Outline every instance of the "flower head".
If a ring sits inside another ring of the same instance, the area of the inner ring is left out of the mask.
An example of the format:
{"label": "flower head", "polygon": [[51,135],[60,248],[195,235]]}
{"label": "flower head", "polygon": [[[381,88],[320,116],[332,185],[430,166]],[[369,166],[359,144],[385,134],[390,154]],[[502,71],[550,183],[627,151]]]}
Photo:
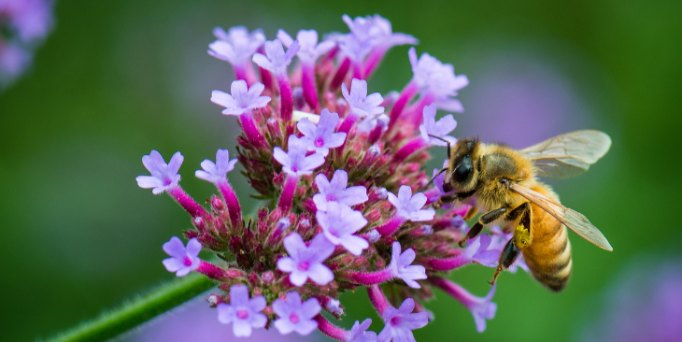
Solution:
{"label": "flower head", "polygon": [[412,298],[406,298],[398,309],[388,306],[382,315],[385,325],[384,329],[380,333],[378,337],[379,341],[415,341],[412,331],[423,327],[428,324],[428,313],[422,312],[413,313],[416,304]]}
{"label": "flower head", "polygon": [[[423,121],[419,128],[420,129],[421,137],[432,145],[439,146],[445,146],[448,144],[440,139],[446,140],[449,144],[454,145],[457,140],[453,137],[447,135],[456,128],[457,124],[454,118],[451,114],[447,115],[436,121],[436,106],[433,104],[424,107],[423,114]],[[442,139],[433,138],[435,137],[438,137]]]}
{"label": "flower head", "polygon": [[153,193],[157,195],[176,187],[177,187],[181,177],[178,172],[184,158],[178,151],[171,158],[168,164],[166,164],[165,160],[158,151],[152,150],[150,154],[143,156],[142,161],[146,169],[150,172],[151,176],[138,176],[136,179],[138,186],[145,189],[151,188]]}
{"label": "flower head", "polygon": [[350,92],[344,83],[342,86],[342,93],[350,108],[350,112],[363,118],[368,117],[375,117],[384,113],[384,109],[381,105],[383,102],[383,98],[379,93],[367,94],[367,83],[365,80],[353,79],[351,82],[351,87]]}
{"label": "flower head", "polygon": [[[318,33],[314,30],[301,30],[297,33],[296,40],[300,46],[300,48],[297,54],[302,63],[311,64],[315,62],[320,56],[326,53],[334,47],[335,43],[329,40],[318,43]],[[278,39],[288,48],[295,42],[284,30],[279,30],[277,36]]]}
{"label": "flower head", "polygon": [[392,243],[392,257],[389,268],[393,276],[402,279],[410,288],[420,288],[421,286],[415,280],[427,279],[427,277],[424,266],[418,265],[412,265],[412,262],[416,259],[416,254],[414,250],[410,248],[401,253],[401,247],[398,241]]}
{"label": "flower head", "polygon": [[450,64],[445,64],[426,53],[425,53],[417,60],[416,50],[413,48],[409,50],[409,57],[412,67],[416,84],[421,88],[423,92],[430,94],[435,97],[438,108],[456,112],[462,112],[463,108],[459,100],[450,98],[457,95],[458,91],[468,85],[468,81],[467,77],[462,75],[456,76],[454,72],[454,67]]}
{"label": "flower head", "polygon": [[216,27],[213,32],[218,40],[210,44],[208,52],[211,56],[228,62],[235,66],[242,66],[250,61],[252,56],[263,44],[265,40],[264,34],[259,30],[250,32],[244,27],[238,26],[230,29],[226,33],[222,28]]}
{"label": "flower head", "polygon": [[300,121],[297,125],[298,130],[303,134],[301,141],[306,144],[308,151],[314,151],[324,156],[327,156],[330,148],[335,148],[341,146],[344,142],[347,134],[343,132],[335,132],[339,121],[339,117],[337,113],[333,113],[326,109],[323,109],[320,115],[319,122],[316,124],[305,118]]}
{"label": "flower head", "polygon": [[289,137],[288,144],[288,152],[285,153],[280,147],[274,147],[273,154],[274,159],[282,165],[283,171],[289,175],[298,177],[304,175],[310,175],[312,171],[323,164],[325,159],[323,155],[316,153],[307,156],[307,146],[304,141],[292,135]]}
{"label": "flower head", "polygon": [[252,332],[252,328],[263,328],[267,322],[267,317],[260,312],[266,307],[266,299],[262,296],[256,296],[253,298],[249,298],[249,291],[247,286],[240,284],[230,287],[230,304],[221,303],[217,305],[218,319],[221,323],[226,324],[233,323],[233,334],[238,337],[246,337],[250,336]]}
{"label": "flower head", "polygon": [[364,227],[367,223],[361,212],[355,211],[346,205],[333,202],[329,202],[326,207],[327,211],[317,211],[316,218],[323,231],[325,237],[334,245],[341,245],[354,255],[360,255],[369,245],[366,240],[353,234]]}
{"label": "flower head", "polygon": [[377,342],[377,334],[372,331],[367,331],[372,322],[372,320],[368,318],[361,323],[359,321],[355,321],[352,327],[348,337],[346,341],[351,342]]}
{"label": "flower head", "polygon": [[335,202],[349,206],[360,204],[368,201],[367,191],[364,186],[356,186],[348,187],[348,175],[346,171],[342,170],[336,170],[333,175],[332,179],[328,180],[324,174],[318,174],[315,178],[315,182],[319,191],[313,198],[316,208],[323,211],[327,210],[327,204],[331,202]]}
{"label": "flower head", "polygon": [[298,42],[294,41],[288,48],[286,52],[285,51],[281,41],[278,39],[265,42],[265,56],[257,52],[252,58],[254,63],[276,75],[286,75],[287,68],[298,51],[300,46]]}
{"label": "flower head", "polygon": [[202,247],[198,240],[194,238],[190,239],[185,247],[180,239],[176,237],[172,237],[169,241],[163,244],[163,249],[170,257],[163,260],[164,267],[170,272],[175,272],[177,277],[182,277],[195,270],[199,267],[201,260],[197,257]]}
{"label": "flower head", "polygon": [[302,303],[299,293],[292,291],[287,293],[285,299],[277,299],[272,305],[273,311],[277,314],[278,318],[274,324],[281,334],[288,334],[294,331],[302,335],[308,335],[316,329],[318,324],[313,318],[320,312],[321,307],[317,299],[311,298]]}
{"label": "flower head", "polygon": [[388,192],[388,200],[397,210],[397,215],[413,222],[432,220],[436,212],[432,209],[422,209],[426,203],[427,199],[423,193],[417,193],[413,195],[410,187],[405,185],[400,187],[397,198],[394,194]]}
{"label": "flower head", "polygon": [[225,108],[222,113],[225,115],[240,115],[265,106],[269,103],[270,97],[261,95],[264,89],[264,85],[260,83],[255,83],[249,88],[244,80],[237,80],[232,82],[231,87],[231,94],[226,93],[218,90],[213,90],[211,98],[212,102]]}
{"label": "flower head", "polygon": [[277,268],[283,272],[290,273],[290,278],[291,283],[297,286],[302,286],[309,278],[314,282],[320,285],[325,285],[333,280],[334,276],[330,269],[322,263],[334,252],[334,246],[321,234],[316,235],[307,247],[305,243],[298,233],[292,233],[284,239],[284,246],[289,256],[280,258],[277,262]]}
{"label": "flower head", "polygon": [[219,149],[216,154],[216,162],[205,160],[201,163],[202,170],[198,170],[195,172],[195,176],[200,179],[216,184],[220,182],[225,181],[228,173],[233,170],[237,160],[235,159],[229,160],[229,151],[225,149]]}

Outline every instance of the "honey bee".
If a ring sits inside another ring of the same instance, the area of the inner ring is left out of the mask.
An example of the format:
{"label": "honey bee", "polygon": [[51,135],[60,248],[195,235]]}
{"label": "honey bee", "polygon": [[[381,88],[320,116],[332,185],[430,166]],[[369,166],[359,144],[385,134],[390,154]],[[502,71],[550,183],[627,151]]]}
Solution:
{"label": "honey bee", "polygon": [[604,133],[592,130],[582,130],[556,136],[521,150],[515,150],[503,145],[482,143],[475,139],[464,139],[457,142],[452,149],[448,146],[448,163],[444,170],[444,191],[451,191],[452,195],[444,196],[437,205],[444,202],[460,201],[472,197],[476,199],[475,210],[483,213],[460,242],[461,247],[468,240],[480,233],[483,227],[499,220],[506,231],[513,231],[513,236],[506,244],[500,255],[497,268],[490,283],[494,284],[501,271],[509,267],[521,253],[535,279],[553,291],[559,291],[564,288],[571,274],[572,267],[571,248],[566,227],[596,246],[608,251],[613,250],[606,238],[585,216],[562,205],[557,196],[549,186],[539,181],[536,177],[566,178],[577,175],[585,171],[608,151],[612,140]]}

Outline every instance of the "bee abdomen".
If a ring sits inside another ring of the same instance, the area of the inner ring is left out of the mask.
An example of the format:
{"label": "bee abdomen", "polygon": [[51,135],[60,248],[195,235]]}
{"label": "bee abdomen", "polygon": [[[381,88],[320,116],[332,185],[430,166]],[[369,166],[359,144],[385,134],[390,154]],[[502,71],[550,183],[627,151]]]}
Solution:
{"label": "bee abdomen", "polygon": [[554,291],[559,291],[564,288],[571,274],[572,267],[571,248],[568,238],[566,228],[562,226],[557,231],[544,242],[534,241],[525,252],[526,260],[535,278],[544,285]]}

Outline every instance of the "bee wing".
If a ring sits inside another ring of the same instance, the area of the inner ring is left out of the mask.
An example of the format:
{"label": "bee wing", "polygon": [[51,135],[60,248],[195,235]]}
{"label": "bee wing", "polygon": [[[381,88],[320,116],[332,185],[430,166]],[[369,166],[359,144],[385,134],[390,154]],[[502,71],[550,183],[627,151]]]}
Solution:
{"label": "bee wing", "polygon": [[535,145],[528,147],[520,151],[523,155],[532,161],[536,169],[537,175],[544,177],[557,178],[566,178],[578,175],[584,172],[593,164],[606,154],[609,149],[611,144],[611,140],[608,135],[602,132],[593,130],[580,130],[556,136],[548,139]]}
{"label": "bee wing", "polygon": [[578,212],[564,206],[552,199],[542,194],[517,184],[512,184],[510,188],[541,208],[561,222],[580,236],[598,247],[608,251],[613,251],[612,247],[606,238],[597,227],[596,227],[583,215]]}

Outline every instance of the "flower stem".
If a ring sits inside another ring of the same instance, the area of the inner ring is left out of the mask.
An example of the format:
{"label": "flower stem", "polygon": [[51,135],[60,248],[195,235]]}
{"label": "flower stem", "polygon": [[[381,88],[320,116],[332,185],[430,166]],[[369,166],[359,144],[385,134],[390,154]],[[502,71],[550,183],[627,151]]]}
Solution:
{"label": "flower stem", "polygon": [[108,340],[144,323],[195,297],[211,288],[215,285],[211,280],[202,275],[192,274],[163,285],[131,301],[116,309],[104,313],[99,317],[85,323],[52,339],[53,342],[81,341],[97,341]]}

